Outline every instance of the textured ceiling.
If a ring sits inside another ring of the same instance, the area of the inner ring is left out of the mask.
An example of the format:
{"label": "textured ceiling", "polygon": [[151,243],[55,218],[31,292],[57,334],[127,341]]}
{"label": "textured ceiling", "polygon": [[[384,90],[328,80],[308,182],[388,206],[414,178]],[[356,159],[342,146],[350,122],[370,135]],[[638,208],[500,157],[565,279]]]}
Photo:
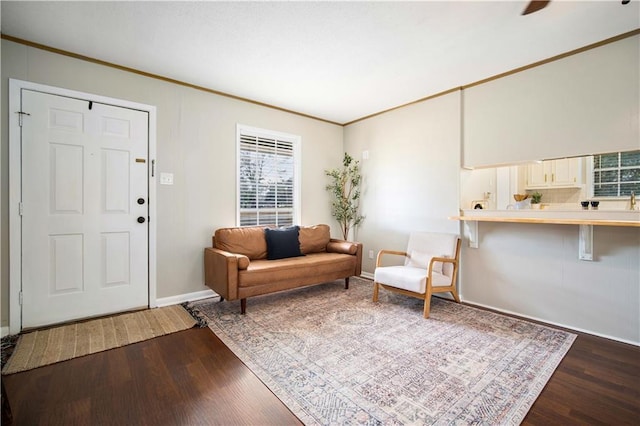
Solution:
{"label": "textured ceiling", "polygon": [[229,94],[339,123],[344,123],[545,59],[640,28],[639,0],[623,6],[620,1],[570,1],[554,0],[544,10],[527,16],[520,16],[528,1],[368,2],[168,2],[1,2],[1,29],[3,34]]}

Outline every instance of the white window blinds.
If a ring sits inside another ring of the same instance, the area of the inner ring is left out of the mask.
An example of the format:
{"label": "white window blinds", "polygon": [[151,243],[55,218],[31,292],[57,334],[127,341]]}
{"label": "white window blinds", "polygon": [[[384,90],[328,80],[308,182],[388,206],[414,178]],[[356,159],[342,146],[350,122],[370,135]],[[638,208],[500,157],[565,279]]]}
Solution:
{"label": "white window blinds", "polygon": [[272,132],[239,126],[238,137],[238,185],[239,191],[238,222],[239,226],[266,225],[286,226],[294,224],[297,220],[299,208],[297,169],[297,141],[298,137],[292,135],[288,136]]}

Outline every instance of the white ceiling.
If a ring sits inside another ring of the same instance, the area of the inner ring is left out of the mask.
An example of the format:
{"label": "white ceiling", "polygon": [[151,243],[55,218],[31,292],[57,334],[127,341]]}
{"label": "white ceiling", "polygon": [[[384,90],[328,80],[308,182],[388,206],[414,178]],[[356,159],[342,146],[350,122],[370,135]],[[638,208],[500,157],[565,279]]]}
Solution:
{"label": "white ceiling", "polygon": [[528,1],[361,2],[173,2],[53,2],[1,1],[1,29],[3,34],[196,85],[339,123],[345,123],[597,42],[640,28],[639,0],[623,6],[619,0],[595,1],[554,0],[545,9],[527,16],[520,16]]}

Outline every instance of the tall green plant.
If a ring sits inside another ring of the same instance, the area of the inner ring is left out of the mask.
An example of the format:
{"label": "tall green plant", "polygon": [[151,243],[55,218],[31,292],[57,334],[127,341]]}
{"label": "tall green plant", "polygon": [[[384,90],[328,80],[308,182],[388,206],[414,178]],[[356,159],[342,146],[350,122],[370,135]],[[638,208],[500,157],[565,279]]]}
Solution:
{"label": "tall green plant", "polygon": [[331,178],[331,183],[326,186],[327,191],[329,191],[333,197],[331,207],[332,216],[337,220],[341,227],[344,239],[347,240],[351,227],[357,227],[365,217],[359,214],[360,186],[362,179],[360,172],[359,161],[354,160],[349,154],[345,152],[343,160],[343,166],[339,169],[325,170],[325,174]]}

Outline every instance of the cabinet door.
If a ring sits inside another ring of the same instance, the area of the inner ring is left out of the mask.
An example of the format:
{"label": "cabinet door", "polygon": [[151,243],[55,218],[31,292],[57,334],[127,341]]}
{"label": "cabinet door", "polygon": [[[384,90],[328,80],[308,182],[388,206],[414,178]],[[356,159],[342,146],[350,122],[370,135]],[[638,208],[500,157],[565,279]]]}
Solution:
{"label": "cabinet door", "polygon": [[536,164],[532,164],[527,167],[528,171],[527,176],[527,188],[536,188],[545,187],[549,186],[550,182],[551,173],[550,171],[551,167],[550,163],[545,161],[541,163]]}
{"label": "cabinet door", "polygon": [[579,177],[581,171],[579,165],[579,159],[575,158],[570,158],[566,159],[559,159],[553,161],[551,185],[554,186],[575,186],[581,183]]}

